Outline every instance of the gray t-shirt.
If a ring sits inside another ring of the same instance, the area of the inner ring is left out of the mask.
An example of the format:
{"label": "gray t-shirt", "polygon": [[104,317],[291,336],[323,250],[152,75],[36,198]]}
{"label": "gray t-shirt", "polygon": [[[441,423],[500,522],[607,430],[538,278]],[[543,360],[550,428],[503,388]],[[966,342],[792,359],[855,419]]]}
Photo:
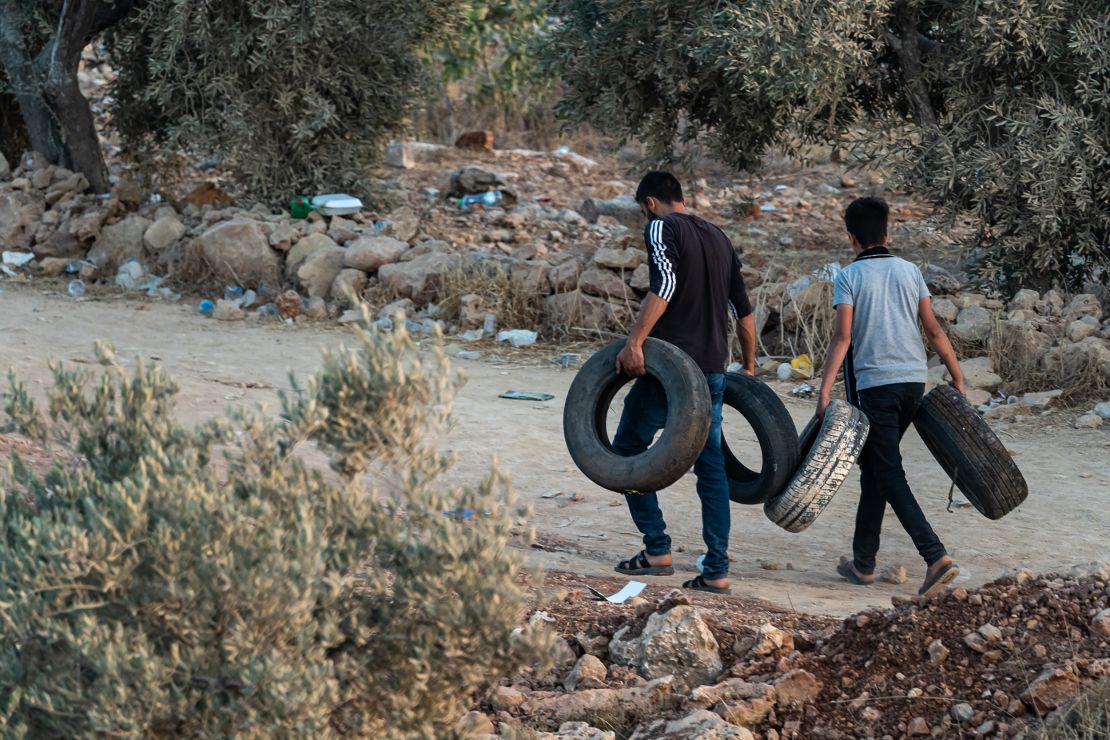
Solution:
{"label": "gray t-shirt", "polygon": [[883,251],[869,250],[838,274],[834,284],[834,305],[853,305],[852,346],[845,365],[845,374],[850,396],[855,391],[897,383],[926,383],[928,375],[927,359],[919,326],[919,301],[931,295],[917,265]]}

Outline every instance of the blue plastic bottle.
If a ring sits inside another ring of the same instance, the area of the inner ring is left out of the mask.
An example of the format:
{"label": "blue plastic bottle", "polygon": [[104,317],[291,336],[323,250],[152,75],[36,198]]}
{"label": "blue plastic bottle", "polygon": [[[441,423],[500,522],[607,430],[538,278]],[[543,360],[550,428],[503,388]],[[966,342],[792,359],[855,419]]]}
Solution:
{"label": "blue plastic bottle", "polygon": [[502,202],[503,196],[502,191],[490,191],[485,193],[468,195],[458,199],[457,204],[460,208],[467,209],[475,205],[480,205],[484,207],[489,207],[494,206]]}

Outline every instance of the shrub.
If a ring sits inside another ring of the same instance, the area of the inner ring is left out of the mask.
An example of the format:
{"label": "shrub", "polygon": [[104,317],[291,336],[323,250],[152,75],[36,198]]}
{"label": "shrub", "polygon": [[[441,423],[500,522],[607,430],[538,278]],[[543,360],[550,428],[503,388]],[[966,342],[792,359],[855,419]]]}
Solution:
{"label": "shrub", "polygon": [[[13,427],[41,442],[77,451],[80,459],[38,478],[13,455],[2,474],[0,574],[0,712],[10,737],[114,735],[214,737],[334,736],[449,737],[474,696],[498,677],[536,660],[547,644],[543,633],[511,637],[525,603],[515,580],[520,560],[507,550],[514,512],[506,478],[496,470],[476,489],[447,488],[438,478],[452,463],[435,448],[460,379],[450,374],[441,349],[426,360],[400,323],[393,333],[358,330],[356,348],[328,356],[314,379],[283,398],[280,420],[249,410],[189,430],[172,413],[177,387],[166,374],[139,361],[129,376],[106,347],[98,347],[100,378],[56,364],[44,414],[14,377],[5,404]],[[310,468],[300,455],[307,444],[324,452],[334,471]]]}

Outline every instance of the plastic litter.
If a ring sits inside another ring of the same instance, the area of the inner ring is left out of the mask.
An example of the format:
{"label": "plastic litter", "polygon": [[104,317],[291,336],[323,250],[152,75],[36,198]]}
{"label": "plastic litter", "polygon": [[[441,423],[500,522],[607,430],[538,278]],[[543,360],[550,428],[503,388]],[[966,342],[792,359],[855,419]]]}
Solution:
{"label": "plastic litter", "polygon": [[198,309],[199,313],[205,316],[212,316],[215,310],[215,303],[208,299],[203,299],[199,304]]}
{"label": "plastic litter", "polygon": [[808,383],[803,383],[792,390],[790,394],[794,397],[804,399],[809,399],[813,397],[815,390],[813,386]]}
{"label": "plastic litter", "polygon": [[578,364],[580,357],[576,354],[566,353],[553,360],[554,363],[563,367],[570,367]]}
{"label": "plastic litter", "polygon": [[471,342],[477,341],[482,339],[484,335],[483,329],[473,329],[462,333],[460,336],[464,341]]}
{"label": "plastic litter", "polygon": [[703,572],[703,566],[706,555],[702,554],[697,558],[696,562],[696,566],[699,573]]}
{"label": "plastic litter", "polygon": [[277,317],[279,314],[276,304],[272,303],[267,303],[259,307],[256,312],[259,316],[270,317]]}
{"label": "plastic litter", "polygon": [[466,520],[471,519],[474,515],[474,511],[467,508],[459,507],[460,508],[453,509],[443,512],[444,517],[462,520]]}
{"label": "plastic litter", "polygon": [[540,392],[520,391],[510,390],[502,393],[499,397],[512,400],[522,400],[543,402],[552,400],[556,397],[551,394]]}
{"label": "plastic litter", "polygon": [[74,279],[69,282],[67,286],[67,292],[71,297],[78,298],[84,297],[87,291],[85,283],[79,279]]}
{"label": "plastic litter", "polygon": [[731,373],[739,373],[742,369],[743,366],[738,362],[733,362],[726,367],[726,372]]}
{"label": "plastic litter", "polygon": [[477,360],[481,358],[481,353],[477,351],[460,351],[455,354],[457,359],[468,360]]}
{"label": "plastic litter", "polygon": [[792,359],[790,363],[791,376],[797,379],[805,380],[813,377],[814,370],[811,358],[806,354],[802,354]]}
{"label": "plastic litter", "polygon": [[244,294],[244,288],[237,286],[226,286],[224,290],[224,299],[230,301],[242,298]]}
{"label": "plastic litter", "polygon": [[801,276],[790,283],[787,287],[786,292],[789,297],[793,300],[797,299],[807,287],[811,284],[812,280],[809,276]]}
{"label": "plastic litter", "polygon": [[790,365],[786,363],[781,363],[776,370],[776,375],[779,380],[784,382],[790,380],[791,376],[791,369]]}
{"label": "plastic litter", "polygon": [[504,197],[501,191],[489,191],[484,193],[467,195],[457,199],[456,203],[459,208],[468,209],[476,205],[487,207],[495,206],[501,203]]}
{"label": "plastic litter", "polygon": [[839,262],[831,262],[816,270],[812,273],[814,277],[820,280],[830,282],[834,281],[843,268]]}
{"label": "plastic litter", "polygon": [[554,154],[559,155],[566,155],[572,152],[571,151],[570,147],[564,145],[559,147],[554,150]]}
{"label": "plastic litter", "polygon": [[497,331],[496,322],[496,315],[492,313],[485,313],[482,331],[487,335],[493,336]]}
{"label": "plastic litter", "polygon": [[117,271],[116,280],[117,285],[127,290],[139,290],[145,275],[142,265],[137,261],[133,259],[121,265]]}
{"label": "plastic litter", "polygon": [[363,207],[362,201],[356,197],[345,194],[326,194],[313,197],[310,205],[319,213],[324,216],[350,215],[361,211]]}
{"label": "plastic litter", "polygon": [[518,329],[513,330],[503,330],[497,334],[497,342],[508,341],[515,348],[530,346],[536,342],[538,336],[537,332],[528,330]]}
{"label": "plastic litter", "polygon": [[22,267],[34,260],[34,254],[21,252],[4,251],[2,256],[3,264],[15,267]]}
{"label": "plastic litter", "polygon": [[393,330],[393,321],[388,318],[384,318],[376,320],[372,325],[378,329],[382,331],[389,332]]}
{"label": "plastic litter", "polygon": [[760,211],[766,213],[770,212],[774,212],[778,210],[776,206],[771,204],[764,204],[760,206]]}

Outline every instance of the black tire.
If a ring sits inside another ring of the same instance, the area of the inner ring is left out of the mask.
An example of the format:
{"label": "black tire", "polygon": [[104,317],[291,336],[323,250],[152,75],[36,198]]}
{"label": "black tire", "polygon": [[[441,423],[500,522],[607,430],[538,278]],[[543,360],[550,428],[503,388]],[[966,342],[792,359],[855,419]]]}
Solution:
{"label": "black tire", "polygon": [[1020,505],[1028,497],[1028,486],[1008,451],[981,416],[954,387],[942,383],[925,396],[914,419],[914,426],[930,451],[959,489],[983,515],[992,520],[1000,519]]}
{"label": "black tire", "polygon": [[827,409],[822,423],[818,426],[816,416],[801,433],[800,445],[803,458],[801,465],[782,492],[767,501],[764,505],[764,512],[770,520],[790,532],[801,532],[812,524],[844,483],[864,446],[870,426],[867,417],[858,409],[843,401],[833,400]]}
{"label": "black tire", "polygon": [[611,401],[621,387],[634,379],[615,372],[616,357],[624,346],[625,340],[613,342],[592,356],[581,368],[569,389],[564,410],[564,436],[569,451],[577,467],[591,480],[600,486],[621,493],[658,491],[676,482],[690,469],[704,448],[711,420],[711,400],[704,374],[689,356],[675,346],[659,339],[648,338],[644,346],[646,373],[662,385],[667,401],[667,421],[659,438],[643,453],[628,458],[613,451],[606,429],[606,421]]}
{"label": "black tire", "polygon": [[727,372],[725,380],[724,404],[738,411],[753,428],[760,447],[762,462],[759,472],[749,469],[735,457],[722,433],[721,442],[730,491],[730,499],[736,503],[748,505],[762,504],[782,489],[798,466],[800,455],[797,432],[790,414],[776,393],[763,382],[749,375]]}

